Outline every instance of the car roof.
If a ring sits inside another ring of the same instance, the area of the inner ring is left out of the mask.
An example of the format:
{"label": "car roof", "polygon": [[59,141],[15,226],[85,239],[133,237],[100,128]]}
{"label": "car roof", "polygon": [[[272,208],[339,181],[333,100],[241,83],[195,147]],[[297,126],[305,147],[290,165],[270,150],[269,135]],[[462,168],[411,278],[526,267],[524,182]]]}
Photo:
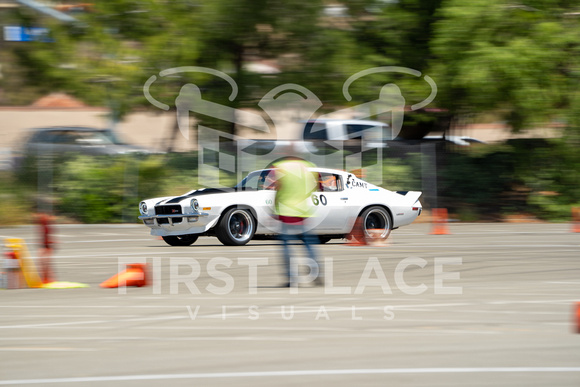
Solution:
{"label": "car roof", "polygon": [[350,124],[373,125],[384,125],[388,126],[389,125],[385,123],[380,121],[367,120],[351,119],[309,119],[311,120],[301,121],[304,123],[339,123]]}
{"label": "car roof", "polygon": [[341,170],[326,168],[313,167],[308,169],[313,171],[330,173],[339,174],[344,174],[348,173],[348,172]]}
{"label": "car roof", "polygon": [[49,131],[53,131],[57,130],[62,131],[106,131],[110,129],[97,128],[93,127],[77,126],[54,126],[50,127],[43,127],[33,128],[29,130],[36,132]]}
{"label": "car roof", "polygon": [[448,135],[444,136],[440,135],[430,135],[423,138],[425,140],[438,140],[451,142],[460,145],[470,145],[472,142],[485,144],[485,142],[468,136],[462,136]]}
{"label": "car roof", "polygon": [[[340,174],[347,174],[350,173],[342,170],[326,168],[316,167],[309,167],[308,169],[312,171],[327,173]],[[263,168],[265,169],[261,169],[250,172],[250,173],[255,172],[261,171],[272,170],[276,168]]]}

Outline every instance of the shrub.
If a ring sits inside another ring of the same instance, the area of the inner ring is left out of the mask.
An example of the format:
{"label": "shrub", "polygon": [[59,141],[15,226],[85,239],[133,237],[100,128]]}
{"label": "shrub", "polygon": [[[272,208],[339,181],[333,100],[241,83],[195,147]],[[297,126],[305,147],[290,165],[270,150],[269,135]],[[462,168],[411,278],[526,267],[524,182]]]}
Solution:
{"label": "shrub", "polygon": [[59,212],[87,223],[114,222],[135,222],[138,215],[138,204],[142,196],[157,196],[163,189],[162,181],[167,173],[161,156],[153,156],[143,160],[132,157],[92,157],[82,156],[64,164],[55,185],[58,198],[58,208]]}
{"label": "shrub", "polygon": [[498,218],[504,213],[530,213],[541,219],[557,221],[569,220],[571,206],[580,203],[580,185],[578,181],[578,172],[580,168],[580,158],[574,148],[562,139],[549,140],[541,139],[527,140],[511,140],[505,144],[465,149],[447,155],[447,162],[440,179],[440,190],[446,207],[455,212],[472,214],[476,212],[480,218]]}

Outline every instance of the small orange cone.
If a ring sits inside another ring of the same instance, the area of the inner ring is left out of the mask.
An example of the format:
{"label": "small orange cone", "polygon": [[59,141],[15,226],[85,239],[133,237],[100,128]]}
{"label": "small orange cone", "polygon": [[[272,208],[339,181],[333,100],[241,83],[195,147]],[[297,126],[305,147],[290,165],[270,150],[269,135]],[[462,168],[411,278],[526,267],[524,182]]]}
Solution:
{"label": "small orange cone", "polygon": [[24,281],[21,270],[17,255],[15,251],[12,251],[4,253],[6,260],[4,265],[6,270],[5,277],[5,285],[4,285],[6,289],[18,289],[22,288]]}
{"label": "small orange cone", "polygon": [[347,245],[352,246],[363,246],[367,244],[362,225],[362,221],[360,217],[356,221],[354,227],[350,233],[347,237],[348,241]]}
{"label": "small orange cone", "polygon": [[575,333],[579,333],[580,335],[580,302],[577,302],[575,305],[575,325],[574,330],[575,328]]}
{"label": "small orange cone", "polygon": [[147,264],[140,263],[136,263],[127,265],[127,269],[117,274],[103,282],[99,285],[103,288],[114,288],[130,286],[140,287],[148,285],[147,270]]}
{"label": "small orange cone", "polygon": [[576,233],[580,233],[580,207],[573,207],[572,210],[572,232]]}
{"label": "small orange cone", "polygon": [[432,211],[433,222],[433,226],[432,230],[430,234],[433,235],[450,235],[447,224],[448,217],[448,213],[446,208],[433,208]]}
{"label": "small orange cone", "polygon": [[381,234],[382,234],[384,230],[382,229],[370,229],[368,230],[369,236],[369,238],[367,238],[367,244],[373,246],[380,247],[389,246],[389,241],[385,238],[381,238]]}

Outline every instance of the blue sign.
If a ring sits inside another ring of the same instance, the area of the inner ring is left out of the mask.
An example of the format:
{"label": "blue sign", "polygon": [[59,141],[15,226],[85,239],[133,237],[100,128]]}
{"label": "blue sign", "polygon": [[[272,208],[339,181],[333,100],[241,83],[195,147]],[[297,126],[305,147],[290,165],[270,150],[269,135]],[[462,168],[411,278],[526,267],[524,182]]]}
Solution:
{"label": "blue sign", "polygon": [[29,42],[33,41],[44,42],[53,42],[54,40],[49,35],[50,31],[48,28],[36,27],[8,26],[4,26],[4,40],[12,42]]}

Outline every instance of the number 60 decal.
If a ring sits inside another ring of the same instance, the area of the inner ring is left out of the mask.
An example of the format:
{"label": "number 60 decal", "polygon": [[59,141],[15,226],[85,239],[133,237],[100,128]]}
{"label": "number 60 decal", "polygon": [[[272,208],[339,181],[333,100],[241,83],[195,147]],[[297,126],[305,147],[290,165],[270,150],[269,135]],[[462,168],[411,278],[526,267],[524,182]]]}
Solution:
{"label": "number 60 decal", "polygon": [[317,206],[320,204],[324,205],[325,207],[327,204],[327,199],[324,195],[320,195],[320,197],[319,197],[315,194],[313,194],[312,197],[312,201],[315,206]]}

